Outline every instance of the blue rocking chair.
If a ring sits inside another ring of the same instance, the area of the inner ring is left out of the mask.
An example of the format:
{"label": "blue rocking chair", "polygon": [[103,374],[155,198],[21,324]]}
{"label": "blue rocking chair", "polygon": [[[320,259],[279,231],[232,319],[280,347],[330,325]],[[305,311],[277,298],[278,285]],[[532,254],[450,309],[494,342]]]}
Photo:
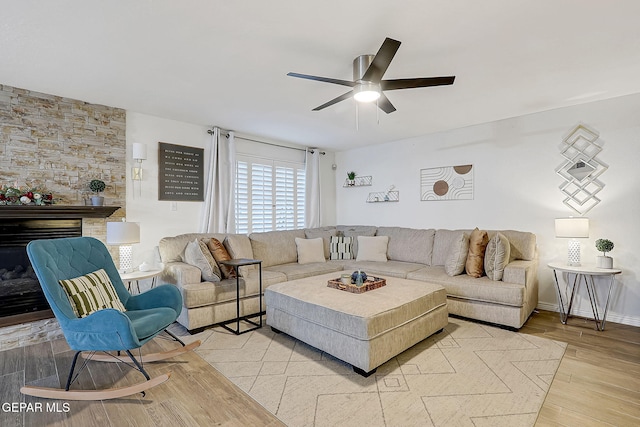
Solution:
{"label": "blue rocking chair", "polygon": [[[163,360],[186,352],[200,346],[199,340],[187,345],[165,329],[176,320],[182,308],[182,298],[178,289],[171,285],[161,285],[141,294],[131,295],[122,281],[109,252],[103,243],[91,236],[31,241],[27,246],[27,253],[46,297],[70,347],[75,353],[66,384],[65,390],[24,385],[21,389],[22,394],[46,398],[74,400],[100,400],[118,398],[141,392],[169,379],[170,372],[151,379],[143,367],[143,363]],[[146,381],[132,386],[102,390],[68,390],[77,376],[73,376],[77,359],[83,351],[83,358],[101,361],[120,362],[120,352],[126,352],[133,363],[133,367],[145,375]],[[77,278],[101,270],[105,271],[126,311],[109,308],[96,311],[84,317],[78,317],[65,290],[59,281]],[[164,331],[183,346],[174,350],[142,356],[137,359],[131,352]],[[117,354],[95,354],[95,352],[117,352]]]}

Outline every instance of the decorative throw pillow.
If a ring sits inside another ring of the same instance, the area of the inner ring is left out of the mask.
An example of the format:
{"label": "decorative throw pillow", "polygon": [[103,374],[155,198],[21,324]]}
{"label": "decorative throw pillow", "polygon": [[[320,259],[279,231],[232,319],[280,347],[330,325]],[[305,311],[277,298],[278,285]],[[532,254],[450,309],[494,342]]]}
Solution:
{"label": "decorative throw pillow", "polygon": [[387,236],[376,236],[372,237],[366,236],[358,236],[358,251],[356,261],[364,261],[387,262],[387,252],[389,237]]}
{"label": "decorative throw pillow", "polygon": [[313,239],[319,237],[323,239],[324,253],[325,260],[326,259],[330,258],[330,242],[332,237],[337,235],[337,230],[334,228],[320,229],[322,228],[316,228],[312,229],[304,229],[306,239]]}
{"label": "decorative throw pillow", "polygon": [[208,244],[211,239],[199,239],[198,242],[202,253],[205,258],[211,267],[214,276],[218,277],[218,282],[222,278],[222,274],[220,269],[209,248]]}
{"label": "decorative throw pillow", "polygon": [[488,243],[488,235],[487,231],[482,231],[475,227],[471,234],[469,242],[469,250],[465,267],[468,275],[477,278],[482,276],[484,269],[484,259],[486,247]]}
{"label": "decorative throw pillow", "polygon": [[323,240],[321,237],[313,239],[304,239],[295,237],[295,241],[297,249],[298,264],[306,264],[322,262],[326,262],[324,255]]}
{"label": "decorative throw pillow", "polygon": [[195,240],[188,243],[185,249],[185,262],[191,265],[198,267],[201,271],[202,279],[205,281],[214,282],[218,282],[221,280],[220,276],[216,275],[214,271],[213,264],[217,265],[210,252],[206,244],[202,243],[199,239],[193,239]]}
{"label": "decorative throw pillow", "polygon": [[[209,250],[216,262],[224,261],[232,259],[224,245],[220,241],[215,238],[211,238],[207,243],[207,246]],[[227,265],[219,264],[219,267],[223,278],[236,278],[237,276],[235,268]]]}
{"label": "decorative throw pillow", "polygon": [[463,233],[451,244],[444,267],[445,267],[445,272],[450,276],[454,276],[462,274],[465,270],[465,266],[469,250],[469,236],[465,233]]}
{"label": "decorative throw pillow", "polygon": [[332,236],[330,242],[330,259],[332,260],[353,259],[352,252],[352,245],[353,239],[352,237],[338,236]]}
{"label": "decorative throw pillow", "polygon": [[101,269],[83,276],[59,281],[68,297],[75,314],[78,318],[83,318],[99,310],[111,308],[121,311],[126,311],[113,285],[104,269]]}
{"label": "decorative throw pillow", "polygon": [[502,280],[504,269],[509,262],[510,258],[510,243],[504,234],[497,232],[494,237],[489,240],[485,254],[484,266],[486,274],[491,280],[498,281]]}

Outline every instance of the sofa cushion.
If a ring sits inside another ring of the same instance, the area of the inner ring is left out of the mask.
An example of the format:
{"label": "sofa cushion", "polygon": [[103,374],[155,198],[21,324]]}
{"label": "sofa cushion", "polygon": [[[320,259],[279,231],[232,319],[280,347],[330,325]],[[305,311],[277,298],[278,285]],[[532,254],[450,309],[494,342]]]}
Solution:
{"label": "sofa cushion", "polygon": [[329,259],[334,260],[346,260],[353,259],[352,245],[353,239],[352,237],[338,236],[331,237],[330,251],[330,255]]}
{"label": "sofa cushion", "polygon": [[322,227],[320,228],[304,229],[306,239],[318,238],[319,237],[323,239],[323,243],[324,255],[325,259],[330,259],[330,248],[331,238],[337,235],[337,229],[334,227]]}
{"label": "sofa cushion", "polygon": [[488,245],[488,235],[487,231],[477,229],[476,227],[471,233],[469,241],[469,250],[465,266],[467,275],[477,278],[482,277],[484,270],[484,259],[487,243]]}
{"label": "sofa cushion", "polygon": [[389,240],[387,254],[389,260],[403,261],[406,262],[421,263],[427,265],[431,265],[435,230],[431,229],[417,229],[398,227],[378,227],[376,236],[388,236]]}
{"label": "sofa cushion", "polygon": [[336,277],[340,276],[339,272],[343,270],[343,262],[322,262],[320,263],[301,264],[295,263],[291,263],[268,267],[264,269],[264,271],[273,272],[278,272],[286,275],[286,281],[324,274],[332,272],[336,272]]}
{"label": "sofa cushion", "polygon": [[450,247],[448,257],[444,267],[445,267],[445,272],[450,276],[454,276],[462,274],[465,270],[465,266],[469,249],[469,236],[465,233],[461,233],[458,237],[456,241],[454,241]]}
{"label": "sofa cushion", "polygon": [[502,280],[504,269],[510,260],[510,244],[507,238],[502,233],[498,232],[489,240],[485,254],[484,266],[486,274],[491,280],[497,281]]}
{"label": "sofa cushion", "polygon": [[213,264],[217,265],[207,246],[197,238],[188,243],[185,249],[184,255],[186,263],[198,267],[201,271],[201,276],[204,281],[217,282],[221,280],[220,276],[216,275],[213,268]]}
{"label": "sofa cushion", "polygon": [[387,262],[387,252],[389,237],[387,236],[358,236],[358,253],[355,261],[364,261]]}
{"label": "sofa cushion", "polygon": [[[239,234],[231,234],[226,236],[223,243],[232,259],[255,259],[253,258],[261,259],[254,256],[252,249],[251,243],[247,235]],[[236,268],[236,273],[242,277],[250,271],[258,269],[258,265],[250,265]]]}
{"label": "sofa cushion", "polygon": [[354,261],[346,262],[344,269],[350,273],[359,270],[364,271],[368,276],[391,277],[406,278],[409,273],[420,269],[424,267],[424,264],[410,263],[398,261],[377,262],[367,261],[362,261],[358,262]]}
{"label": "sofa cushion", "polygon": [[297,251],[295,242],[295,238],[305,238],[305,233],[303,229],[299,230],[273,231],[267,232],[250,234],[249,238],[254,258],[262,260],[263,267],[267,267],[275,265],[297,262]]}
{"label": "sofa cushion", "polygon": [[[510,230],[498,230],[509,240],[510,246],[510,260],[524,260],[531,261],[537,259],[536,240],[536,235],[530,232],[526,232]],[[489,238],[492,238],[497,231],[489,231]]]}
{"label": "sofa cushion", "polygon": [[204,239],[213,237],[221,241],[225,240],[225,234],[215,233],[188,233],[170,237],[165,237],[161,239],[158,246],[162,262],[164,263],[177,262],[184,262],[184,253],[187,243],[196,239]]}
{"label": "sofa cushion", "polygon": [[[226,261],[231,259],[231,257],[224,245],[216,238],[211,238],[207,240],[207,246],[217,264],[221,261]],[[218,264],[220,272],[222,278],[236,278],[236,272],[234,267],[222,264]]]}
{"label": "sofa cushion", "polygon": [[453,230],[439,229],[435,232],[432,259],[431,265],[436,266],[444,266],[446,262],[451,246],[459,237],[463,233],[471,234],[471,230]]}
{"label": "sofa cushion", "polygon": [[322,263],[326,261],[324,256],[323,239],[321,238],[305,239],[296,237],[295,240],[297,252],[297,260],[298,264]]}
{"label": "sofa cushion", "polygon": [[430,266],[411,272],[407,275],[407,279],[429,282],[438,284],[444,286],[449,297],[467,300],[499,304],[517,307],[522,307],[525,303],[526,286],[519,284],[494,281],[485,276],[478,278],[474,278],[467,275],[461,275],[453,277],[447,275],[443,266]]}

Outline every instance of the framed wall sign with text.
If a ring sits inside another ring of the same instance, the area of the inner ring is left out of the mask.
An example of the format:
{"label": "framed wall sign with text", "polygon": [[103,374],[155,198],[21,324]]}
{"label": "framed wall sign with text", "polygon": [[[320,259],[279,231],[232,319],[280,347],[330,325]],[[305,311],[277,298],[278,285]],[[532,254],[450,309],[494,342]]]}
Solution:
{"label": "framed wall sign with text", "polygon": [[204,201],[204,175],[203,171],[204,149],[159,142],[159,191],[158,199],[168,201]]}

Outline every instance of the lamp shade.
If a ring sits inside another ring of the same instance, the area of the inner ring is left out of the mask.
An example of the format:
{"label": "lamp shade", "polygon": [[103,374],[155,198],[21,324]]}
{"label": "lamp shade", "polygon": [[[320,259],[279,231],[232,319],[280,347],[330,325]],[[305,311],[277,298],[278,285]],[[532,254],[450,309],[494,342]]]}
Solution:
{"label": "lamp shade", "polygon": [[114,245],[128,245],[140,242],[140,231],[139,224],[134,222],[107,222],[107,244]]}
{"label": "lamp shade", "polygon": [[139,143],[133,143],[132,152],[133,152],[133,156],[132,156],[134,160],[146,160],[147,158],[147,147],[145,144]]}
{"label": "lamp shade", "polygon": [[563,238],[589,238],[589,219],[582,217],[569,217],[567,218],[559,218],[555,219],[555,231],[556,237]]}

